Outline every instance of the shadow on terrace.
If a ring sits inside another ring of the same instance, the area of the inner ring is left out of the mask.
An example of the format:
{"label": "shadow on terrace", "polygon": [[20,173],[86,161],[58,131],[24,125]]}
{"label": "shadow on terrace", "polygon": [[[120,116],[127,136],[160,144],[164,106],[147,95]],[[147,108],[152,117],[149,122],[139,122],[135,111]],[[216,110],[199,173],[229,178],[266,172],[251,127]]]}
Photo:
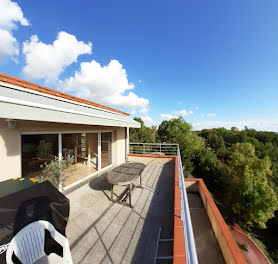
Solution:
{"label": "shadow on terrace", "polygon": [[[107,200],[110,195],[110,185],[106,182],[105,175],[96,178],[89,183],[74,191],[68,195],[71,205],[70,219],[67,228],[67,233],[70,243],[71,251],[74,263],[153,263],[154,259],[159,228],[162,227],[161,238],[173,238],[174,174],[174,163],[172,159],[163,158],[159,159],[136,157],[129,157],[129,161],[143,163],[147,165],[142,175],[143,189],[136,188],[132,194],[132,201],[133,209]],[[173,243],[169,243],[165,246],[160,248],[158,255],[172,255]],[[114,192],[119,195],[122,191],[124,187],[115,186]]]}

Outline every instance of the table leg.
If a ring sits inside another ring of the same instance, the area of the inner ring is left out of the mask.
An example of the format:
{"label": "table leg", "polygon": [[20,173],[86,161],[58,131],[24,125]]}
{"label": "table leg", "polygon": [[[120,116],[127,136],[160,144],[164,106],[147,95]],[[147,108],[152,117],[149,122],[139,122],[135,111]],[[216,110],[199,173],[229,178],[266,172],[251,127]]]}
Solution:
{"label": "table leg", "polygon": [[140,174],[139,179],[139,185],[135,185],[136,188],[140,188],[143,189],[142,182],[142,174]]}
{"label": "table leg", "polygon": [[111,199],[113,202],[113,184],[111,184]]}
{"label": "table leg", "polygon": [[131,199],[131,184],[128,185],[129,198],[129,202],[130,208],[132,208]]}

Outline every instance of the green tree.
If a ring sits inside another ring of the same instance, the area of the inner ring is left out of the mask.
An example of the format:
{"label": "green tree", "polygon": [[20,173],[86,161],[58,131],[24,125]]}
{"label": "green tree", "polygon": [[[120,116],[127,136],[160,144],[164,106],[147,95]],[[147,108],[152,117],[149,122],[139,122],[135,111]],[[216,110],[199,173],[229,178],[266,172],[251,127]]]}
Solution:
{"label": "green tree", "polygon": [[262,228],[266,228],[266,223],[270,218],[274,217],[274,213],[277,208],[277,199],[274,191],[269,184],[268,179],[271,175],[271,162],[269,158],[259,159],[255,154],[255,147],[249,143],[236,143],[231,149],[230,154],[230,158],[228,162],[224,167],[226,177],[225,179],[228,186],[227,201],[236,215],[244,219],[247,224],[251,226],[255,224]]}
{"label": "green tree", "polygon": [[182,162],[184,167],[186,171],[192,172],[194,168],[194,163],[193,161],[200,151],[203,146],[204,148],[204,140],[192,131],[192,126],[186,122],[181,118],[172,119],[168,121],[163,121],[158,128],[157,135],[158,133],[158,138],[160,142],[173,143],[178,143],[180,147],[181,156],[182,158]]}
{"label": "green tree", "polygon": [[224,140],[221,134],[216,130],[212,130],[208,133],[207,142],[206,140],[208,147],[209,147],[214,150],[214,151],[218,157],[222,157],[225,155],[226,151],[225,141]]}
{"label": "green tree", "polygon": [[275,189],[277,196],[278,194],[278,147],[274,146],[271,142],[266,142],[268,143],[264,144],[261,142],[258,143],[256,147],[256,153],[259,158],[262,158],[269,157],[271,161],[272,167],[271,166],[272,173],[271,182],[271,186]]}
{"label": "green tree", "polygon": [[142,119],[140,118],[135,117],[134,120],[140,123],[141,123],[141,128],[130,128],[130,142],[141,143],[152,143],[156,142],[156,127],[154,126],[149,127],[145,126],[145,125]]}
{"label": "green tree", "polygon": [[223,198],[223,193],[225,186],[223,183],[221,175],[222,172],[221,167],[222,161],[218,159],[214,151],[206,147],[203,147],[195,158],[193,162],[194,162],[194,169],[192,173],[195,178],[202,178],[207,186],[211,193],[213,193],[214,197],[220,200],[222,196]]}

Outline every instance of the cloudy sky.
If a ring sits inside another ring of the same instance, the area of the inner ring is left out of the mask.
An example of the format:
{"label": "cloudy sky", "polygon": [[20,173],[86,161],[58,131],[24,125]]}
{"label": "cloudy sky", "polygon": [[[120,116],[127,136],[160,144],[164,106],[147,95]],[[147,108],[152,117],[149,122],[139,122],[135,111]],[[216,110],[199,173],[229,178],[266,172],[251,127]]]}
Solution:
{"label": "cloudy sky", "polygon": [[278,132],[278,0],[240,0],[227,1],[219,0],[162,0],[146,1],[115,0],[43,1],[32,0],[24,1],[0,0],[0,72],[40,84],[129,112],[132,116],[139,116],[149,125],[180,116],[192,124],[195,129],[236,126],[240,128],[247,127]]}

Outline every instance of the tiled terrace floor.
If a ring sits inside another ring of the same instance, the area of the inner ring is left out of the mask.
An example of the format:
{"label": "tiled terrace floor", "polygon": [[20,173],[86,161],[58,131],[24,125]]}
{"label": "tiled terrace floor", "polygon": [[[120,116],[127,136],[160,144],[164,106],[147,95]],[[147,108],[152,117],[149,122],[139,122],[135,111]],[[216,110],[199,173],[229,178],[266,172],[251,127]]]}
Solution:
{"label": "tiled terrace floor", "polygon": [[[110,187],[105,179],[105,175],[96,178],[87,184],[67,195],[70,200],[71,208],[69,222],[67,228],[67,236],[70,242],[71,251],[74,263],[141,263],[153,263],[159,227],[162,227],[162,237],[168,238],[173,236],[173,228],[174,164],[173,160],[165,158],[161,159],[130,157],[130,161],[143,163],[147,165],[142,175],[143,179],[143,189],[135,189],[132,195],[132,200],[133,208],[114,203],[108,200],[108,196],[110,196]],[[170,243],[169,247],[161,248],[159,254],[165,254],[172,255],[172,246]],[[120,193],[123,187],[115,187],[115,192]]]}

